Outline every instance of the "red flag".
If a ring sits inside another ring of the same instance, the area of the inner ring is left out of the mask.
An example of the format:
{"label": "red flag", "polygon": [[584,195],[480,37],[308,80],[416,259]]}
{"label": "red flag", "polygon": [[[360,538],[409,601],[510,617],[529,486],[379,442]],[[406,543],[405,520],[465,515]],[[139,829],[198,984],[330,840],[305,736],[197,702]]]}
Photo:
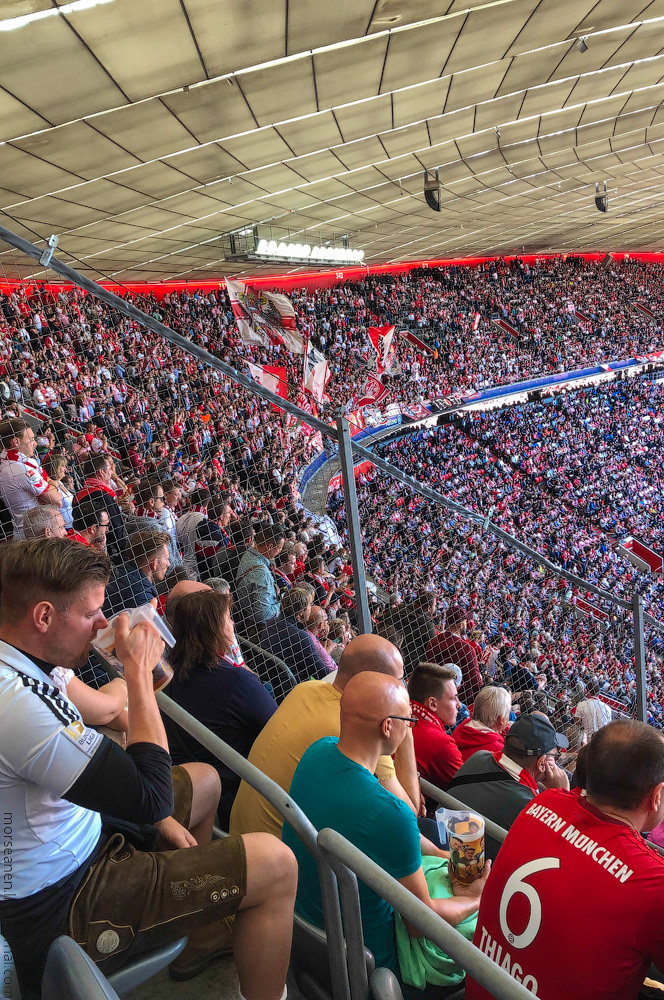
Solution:
{"label": "red flag", "polygon": [[425,343],[409,331],[399,331],[399,334],[406,339],[419,350],[426,353],[432,354],[436,353],[434,349]]}
{"label": "red flag", "polygon": [[388,394],[389,390],[380,380],[373,375],[369,374],[364,385],[361,398],[357,399],[355,403],[356,408],[372,405],[376,405],[382,401]]}
{"label": "red flag", "polygon": [[391,368],[394,352],[392,345],[395,329],[394,325],[386,325],[379,328],[369,326],[368,331],[369,338],[376,352],[375,367],[378,375]]}
{"label": "red flag", "polygon": [[[266,366],[260,366],[248,363],[252,378],[271,391],[282,398],[287,400],[287,371],[286,367],[264,365]],[[272,404],[274,409],[279,410],[276,404]]]}

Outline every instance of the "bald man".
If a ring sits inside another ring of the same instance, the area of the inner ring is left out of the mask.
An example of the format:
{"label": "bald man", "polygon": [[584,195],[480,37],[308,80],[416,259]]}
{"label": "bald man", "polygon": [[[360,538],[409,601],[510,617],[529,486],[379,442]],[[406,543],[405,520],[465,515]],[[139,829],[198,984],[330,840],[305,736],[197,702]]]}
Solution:
{"label": "bald man", "polygon": [[[338,736],[340,731],[340,699],[348,681],[362,671],[373,671],[393,677],[403,689],[403,660],[397,648],[386,639],[373,635],[361,635],[350,641],[342,654],[337,675],[333,685],[317,679],[298,684],[287,696],[256,739],[249,756],[250,761],[288,792],[295,769],[305,751],[315,742],[325,736]],[[273,806],[246,782],[242,782],[231,813],[230,832],[269,832],[280,838],[283,820]],[[414,800],[419,809],[419,789],[410,732],[394,763],[389,755],[381,756],[376,765],[376,775],[385,789],[403,800],[411,811],[415,811]]]}
{"label": "bald man", "polygon": [[[347,681],[340,701],[340,738],[327,737],[316,742],[304,754],[293,776],[290,793],[317,829],[330,828],[337,830],[452,926],[456,926],[476,913],[488,872],[469,886],[453,885],[451,897],[431,899],[422,866],[422,855],[450,857],[420,835],[414,813],[400,800],[385,790],[374,775],[379,758],[396,752],[414,720],[411,716],[408,694],[397,678],[365,670]],[[359,887],[365,943],[374,955],[377,964],[400,974],[395,941],[394,912],[390,905],[360,882]],[[316,926],[324,927],[316,863],[286,823],[283,838],[297,856],[299,871],[296,910]],[[449,976],[449,959],[445,956],[444,969]],[[414,936],[420,936],[415,928],[407,927]]]}

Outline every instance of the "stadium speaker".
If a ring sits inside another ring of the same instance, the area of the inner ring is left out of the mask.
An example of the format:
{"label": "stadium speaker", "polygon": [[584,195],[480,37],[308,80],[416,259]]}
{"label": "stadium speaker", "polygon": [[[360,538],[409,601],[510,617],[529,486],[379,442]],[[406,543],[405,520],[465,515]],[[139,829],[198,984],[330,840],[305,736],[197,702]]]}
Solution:
{"label": "stadium speaker", "polygon": [[424,174],[424,194],[426,202],[431,209],[437,212],[441,212],[441,186],[439,180],[438,168],[432,171],[425,169]]}
{"label": "stadium speaker", "polygon": [[607,253],[603,258],[601,262],[601,266],[604,267],[608,267],[612,262],[612,258],[611,254]]}
{"label": "stadium speaker", "polygon": [[595,205],[598,211],[605,213],[608,211],[608,197],[607,182],[604,180],[602,192],[600,188],[599,182],[596,182],[595,199]]}

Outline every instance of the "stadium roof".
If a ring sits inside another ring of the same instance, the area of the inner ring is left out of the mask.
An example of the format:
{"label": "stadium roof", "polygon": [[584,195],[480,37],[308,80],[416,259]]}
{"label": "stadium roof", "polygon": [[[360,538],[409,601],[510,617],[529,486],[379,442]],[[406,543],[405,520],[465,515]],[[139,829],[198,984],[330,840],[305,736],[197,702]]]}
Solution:
{"label": "stadium roof", "polygon": [[[664,0],[202,0],[78,0],[57,7],[56,0],[6,0],[0,7],[0,209],[0,222],[29,239],[60,235],[60,252],[90,274],[128,282],[151,278],[209,280],[227,273],[268,273],[269,267],[224,261],[221,235],[262,223],[310,244],[347,233],[351,246],[364,250],[366,263],[557,250],[663,250],[664,238]],[[424,203],[423,168],[440,168],[442,211],[437,214]],[[608,181],[610,208],[602,215],[594,207],[595,182]]]}

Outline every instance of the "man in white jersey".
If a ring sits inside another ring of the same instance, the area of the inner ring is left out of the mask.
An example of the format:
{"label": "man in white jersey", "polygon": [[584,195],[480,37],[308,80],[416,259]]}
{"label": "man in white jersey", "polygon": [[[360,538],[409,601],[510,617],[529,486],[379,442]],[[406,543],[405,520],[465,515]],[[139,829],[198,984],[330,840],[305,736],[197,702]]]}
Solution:
{"label": "man in white jersey", "polygon": [[11,515],[15,538],[22,538],[22,520],[24,513],[41,503],[54,505],[58,509],[62,502],[62,496],[56,488],[49,485],[48,479],[35,455],[36,447],[35,435],[31,427],[20,418],[8,418],[0,422],[0,444],[3,450],[0,454],[0,495]]}
{"label": "man in white jersey", "polygon": [[[72,670],[86,661],[93,638],[107,623],[101,611],[111,563],[103,552],[62,539],[37,539],[4,545],[0,559],[0,800],[6,829],[0,899],[0,925],[13,953],[23,1000],[39,1000],[41,975],[50,943],[63,931],[78,941],[107,974],[113,972],[141,953],[188,934],[190,941],[173,971],[177,978],[192,978],[227,947],[223,919],[235,913],[234,946],[242,993],[246,1000],[281,1000],[288,966],[296,876],[293,854],[272,836],[254,835],[209,842],[212,825],[200,811],[201,790],[184,768],[172,769],[168,746],[153,688],[152,670],[163,653],[164,644],[151,625],[137,625],[130,633],[126,614],[118,619],[115,651],[123,663],[127,685],[129,725],[126,750],[85,724],[77,708],[50,680],[55,666]],[[151,838],[135,824],[156,824]]]}

